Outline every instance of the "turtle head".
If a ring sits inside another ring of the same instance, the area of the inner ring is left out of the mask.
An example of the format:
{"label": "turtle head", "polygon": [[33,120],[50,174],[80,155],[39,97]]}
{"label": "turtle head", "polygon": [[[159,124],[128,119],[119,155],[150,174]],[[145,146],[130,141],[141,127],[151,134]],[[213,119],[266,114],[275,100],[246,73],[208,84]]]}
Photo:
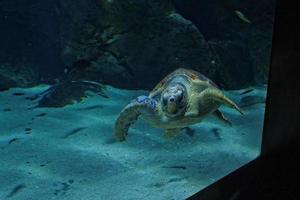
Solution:
{"label": "turtle head", "polygon": [[161,96],[161,101],[162,109],[165,114],[170,117],[175,117],[181,114],[185,111],[187,103],[187,92],[186,87],[181,84],[173,84],[175,85],[171,85],[165,89]]}

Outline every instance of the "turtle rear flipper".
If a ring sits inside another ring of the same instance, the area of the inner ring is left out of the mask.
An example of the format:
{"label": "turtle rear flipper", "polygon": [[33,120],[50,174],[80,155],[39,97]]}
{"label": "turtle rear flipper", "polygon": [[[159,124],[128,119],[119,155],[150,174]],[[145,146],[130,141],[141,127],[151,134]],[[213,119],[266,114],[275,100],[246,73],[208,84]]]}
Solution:
{"label": "turtle rear flipper", "polygon": [[166,138],[173,138],[179,134],[182,129],[183,128],[170,128],[172,129],[167,129],[165,130],[165,134],[164,134]]}
{"label": "turtle rear flipper", "polygon": [[130,126],[131,125],[135,122],[142,113],[143,112],[155,112],[157,104],[155,100],[146,96],[140,96],[135,99],[131,101],[131,103],[126,106],[121,112],[115,124],[115,137],[117,141],[121,141],[125,140],[126,137]]}
{"label": "turtle rear flipper", "polygon": [[226,124],[230,126],[232,126],[232,123],[225,117],[221,111],[217,109],[217,110],[212,113],[213,117],[214,116],[221,121]]}

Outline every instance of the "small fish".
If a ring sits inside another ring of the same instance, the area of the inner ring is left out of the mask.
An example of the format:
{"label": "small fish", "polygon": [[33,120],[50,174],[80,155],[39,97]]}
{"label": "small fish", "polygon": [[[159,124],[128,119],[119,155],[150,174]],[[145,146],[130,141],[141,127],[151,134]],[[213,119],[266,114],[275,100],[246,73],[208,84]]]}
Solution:
{"label": "small fish", "polygon": [[93,106],[86,107],[82,108],[77,109],[79,110],[87,110],[100,109],[104,107],[101,105],[95,105]]}
{"label": "small fish", "polygon": [[84,83],[96,85],[101,87],[104,86],[100,83],[93,81],[84,80],[81,80],[77,81],[71,81],[71,83]]}
{"label": "small fish", "polygon": [[223,139],[222,138],[220,134],[220,129],[216,128],[213,128],[212,131],[213,132],[215,137],[219,140]]}
{"label": "small fish", "polygon": [[240,95],[243,95],[251,92],[255,89],[251,88],[249,89],[248,89],[240,93]]}
{"label": "small fish", "polygon": [[11,139],[8,143],[9,145],[18,140],[18,138],[15,138]]}
{"label": "small fish", "polygon": [[237,16],[238,17],[243,21],[250,24],[252,23],[241,11],[237,10],[234,11]]}
{"label": "small fish", "polygon": [[16,186],[15,186],[11,192],[5,197],[10,198],[17,194],[19,192],[26,187],[25,184],[20,184]]}
{"label": "small fish", "polygon": [[169,179],[167,183],[175,182],[179,182],[183,180],[183,178],[171,178],[170,181]]}
{"label": "small fish", "polygon": [[10,108],[4,108],[3,111],[6,112],[13,110]]}
{"label": "small fish", "polygon": [[180,169],[184,170],[187,168],[184,166],[180,166],[174,165],[176,166],[165,166],[162,168],[167,168],[176,169]]}
{"label": "small fish", "polygon": [[81,131],[82,130],[88,128],[86,127],[78,127],[80,128],[76,128],[67,133],[63,138],[67,138]]}
{"label": "small fish", "polygon": [[28,132],[28,131],[32,131],[32,129],[30,128],[25,128],[24,130]]}
{"label": "small fish", "polygon": [[239,107],[243,108],[246,107],[261,103],[265,103],[266,100],[265,97],[254,95],[255,96],[251,95],[253,96],[246,96],[241,99],[239,103]]}
{"label": "small fish", "polygon": [[40,114],[35,115],[38,117],[46,116],[48,114],[44,113],[40,113]]}
{"label": "small fish", "polygon": [[38,95],[35,95],[31,96],[25,97],[26,100],[31,100],[32,101],[36,100],[39,96]]}
{"label": "small fish", "polygon": [[69,69],[68,68],[64,68],[64,72],[65,74],[68,73]]}
{"label": "small fish", "polygon": [[15,92],[17,93],[13,93],[13,95],[18,96],[22,96],[26,94],[19,92]]}

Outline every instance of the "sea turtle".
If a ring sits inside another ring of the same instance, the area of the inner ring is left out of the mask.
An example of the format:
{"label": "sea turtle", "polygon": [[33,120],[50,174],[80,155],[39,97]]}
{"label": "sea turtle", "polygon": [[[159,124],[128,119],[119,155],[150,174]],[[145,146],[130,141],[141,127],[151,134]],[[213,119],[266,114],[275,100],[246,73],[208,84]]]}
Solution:
{"label": "sea turtle", "polygon": [[168,75],[154,87],[148,96],[140,96],[133,100],[122,110],[115,123],[115,137],[117,141],[121,141],[125,140],[130,125],[134,123],[139,116],[154,127],[165,129],[165,135],[168,137],[173,137],[179,133],[181,129],[188,127],[190,125],[198,123],[209,114],[213,114],[219,119],[228,124],[231,124],[218,109],[223,104],[235,109],[243,115],[243,113],[239,107],[231,100],[225,96],[215,83],[203,75],[191,69],[179,68]]}

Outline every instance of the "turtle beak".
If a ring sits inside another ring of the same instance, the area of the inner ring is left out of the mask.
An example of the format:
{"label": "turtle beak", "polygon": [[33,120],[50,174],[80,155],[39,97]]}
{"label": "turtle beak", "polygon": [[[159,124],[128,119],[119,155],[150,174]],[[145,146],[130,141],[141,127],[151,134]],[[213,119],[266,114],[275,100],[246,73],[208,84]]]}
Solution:
{"label": "turtle beak", "polygon": [[168,113],[175,113],[177,110],[177,105],[174,99],[170,98],[168,103],[167,108]]}

